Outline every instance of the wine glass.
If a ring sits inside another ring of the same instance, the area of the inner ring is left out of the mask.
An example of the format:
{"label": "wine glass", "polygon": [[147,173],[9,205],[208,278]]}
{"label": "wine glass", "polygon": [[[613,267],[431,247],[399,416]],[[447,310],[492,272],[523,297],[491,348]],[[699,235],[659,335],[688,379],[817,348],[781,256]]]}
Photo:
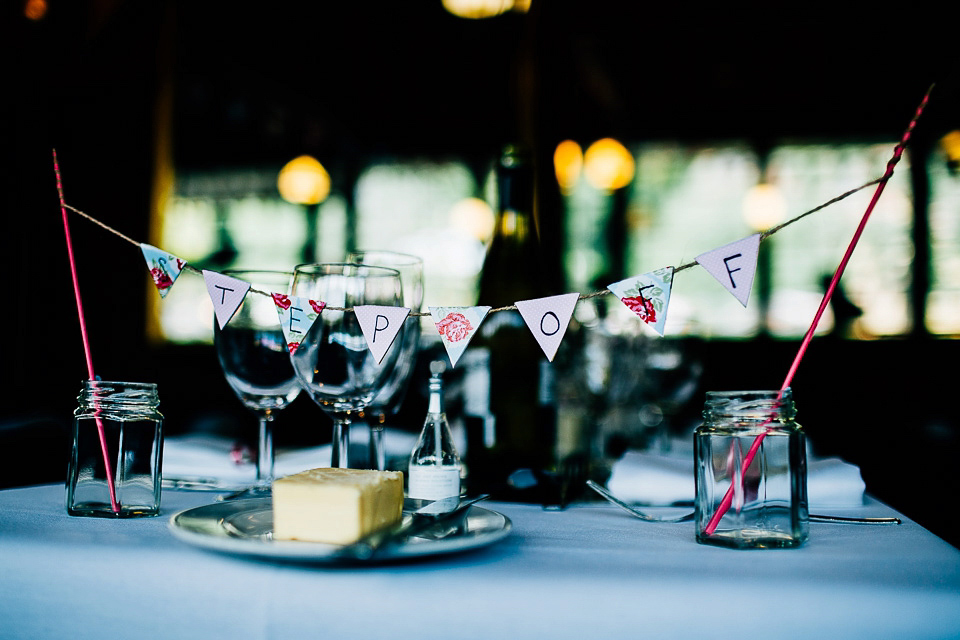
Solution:
{"label": "wine glass", "polygon": [[228,383],[244,406],[256,413],[259,420],[259,428],[256,484],[244,493],[268,493],[274,476],[273,422],[275,413],[289,405],[302,390],[290,362],[277,311],[271,293],[289,293],[293,274],[287,271],[227,270],[224,274],[250,283],[251,289],[230,321],[222,328],[214,320],[214,343],[219,362]]}
{"label": "wine glass", "polygon": [[295,269],[291,295],[322,301],[326,306],[290,357],[295,372],[303,388],[332,419],[334,426],[331,460],[332,467],[348,467],[349,427],[354,417],[361,414],[388,380],[399,356],[403,328],[379,365],[369,349],[353,308],[362,305],[402,306],[402,284],[398,271],[389,268],[347,263],[302,264]]}
{"label": "wine glass", "polygon": [[348,253],[347,261],[391,268],[399,272],[403,289],[403,306],[411,309],[411,315],[406,319],[398,362],[393,369],[390,377],[365,410],[365,414],[369,416],[371,461],[376,470],[386,470],[386,455],[383,439],[383,431],[387,416],[396,413],[403,401],[416,360],[420,336],[420,318],[412,314],[420,312],[423,298],[423,260],[416,256],[385,250],[362,250]]}

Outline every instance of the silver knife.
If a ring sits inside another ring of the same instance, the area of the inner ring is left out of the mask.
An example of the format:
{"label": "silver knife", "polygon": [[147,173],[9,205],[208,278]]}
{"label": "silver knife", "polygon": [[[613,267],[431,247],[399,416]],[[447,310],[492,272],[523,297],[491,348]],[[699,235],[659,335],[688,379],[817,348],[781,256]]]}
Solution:
{"label": "silver knife", "polygon": [[378,550],[417,535],[439,524],[451,522],[462,516],[471,505],[488,498],[488,493],[468,499],[460,499],[457,495],[432,502],[411,513],[409,518],[405,518],[398,524],[370,534],[354,543],[344,546],[336,555],[363,560],[371,559]]}

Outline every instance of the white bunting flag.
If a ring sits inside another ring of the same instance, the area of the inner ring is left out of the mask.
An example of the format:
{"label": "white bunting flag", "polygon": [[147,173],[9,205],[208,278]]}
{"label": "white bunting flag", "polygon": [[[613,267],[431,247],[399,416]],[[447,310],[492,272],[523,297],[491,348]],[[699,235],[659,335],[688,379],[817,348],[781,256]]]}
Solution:
{"label": "white bunting flag", "polygon": [[364,305],[353,308],[369,349],[374,356],[378,364],[381,363],[386,353],[396,338],[410,312],[410,308],[373,305]]}
{"label": "white bunting flag", "polygon": [[755,234],[748,237],[697,256],[696,261],[735,297],[745,308],[751,291],[755,275],[761,234]]}
{"label": "white bunting flag", "polygon": [[671,265],[646,274],[635,276],[607,286],[622,302],[660,335],[663,336],[664,328],[671,291],[674,269]]}
{"label": "white bunting flag", "polygon": [[579,297],[579,293],[570,293],[550,297],[514,302],[528,327],[549,360],[552,362],[568,326]]}
{"label": "white bunting flag", "polygon": [[293,354],[299,347],[304,335],[308,332],[325,307],[325,302],[278,293],[270,293],[277,309],[279,320],[289,353]]}
{"label": "white bunting flag", "polygon": [[470,341],[492,307],[486,306],[474,306],[470,307],[430,307],[430,312],[447,353],[451,363],[451,367],[455,367],[457,362],[466,349]]}
{"label": "white bunting flag", "polygon": [[183,260],[174,255],[148,244],[141,243],[140,247],[154,283],[161,297],[166,297],[180,273],[187,263]]}
{"label": "white bunting flag", "polygon": [[219,326],[223,329],[242,303],[251,285],[247,282],[212,271],[204,270],[202,272],[208,293],[212,301]]}

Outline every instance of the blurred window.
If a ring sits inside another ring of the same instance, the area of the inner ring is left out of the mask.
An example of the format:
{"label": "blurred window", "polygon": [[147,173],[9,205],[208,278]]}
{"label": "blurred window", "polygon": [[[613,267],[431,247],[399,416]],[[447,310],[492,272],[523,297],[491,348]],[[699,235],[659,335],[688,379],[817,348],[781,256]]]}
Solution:
{"label": "blurred window", "polygon": [[[190,176],[180,181],[161,218],[160,246],[201,268],[291,268],[309,256],[315,261],[339,261],[348,249],[390,249],[422,256],[425,261],[425,306],[476,304],[476,284],[492,227],[493,175],[476,176],[460,161],[371,163],[356,181],[353,214],[346,198],[336,192],[314,209],[284,202],[275,191],[276,172],[252,172],[228,176]],[[653,143],[633,146],[637,171],[632,183],[616,194],[597,189],[582,177],[562,196],[566,212],[564,266],[569,289],[585,293],[603,288],[616,279],[691,262],[697,255],[798,215],[881,176],[894,144],[782,145],[772,148],[764,161],[746,144],[700,145]],[[757,278],[746,310],[704,270],[697,267],[679,272],[673,286],[667,333],[745,339],[765,330],[778,337],[802,337],[873,193],[873,186],[785,227],[764,242]],[[911,237],[912,213],[908,159],[905,155],[881,197],[841,283],[841,288],[818,330],[863,339],[907,334],[911,329],[908,294],[914,255]],[[930,221],[932,277],[927,299],[926,329],[938,335],[960,335],[960,180],[949,169],[940,151],[928,163],[931,186]],[[212,312],[202,280],[188,275],[160,302],[153,302],[158,336],[176,342],[210,342]],[[771,185],[783,209],[767,203],[759,211],[767,219],[759,222],[748,204],[759,182]],[[621,304],[607,304],[612,315],[628,323],[633,316]],[[770,291],[765,327],[761,311],[762,291]],[[624,274],[612,273],[621,262]]]}
{"label": "blurred window", "polygon": [[[472,174],[459,162],[373,164],[362,173],[355,188],[356,247],[348,247],[350,213],[346,198],[335,193],[314,208],[285,202],[276,191],[276,170],[181,176],[178,180],[173,197],[167,202],[160,219],[159,246],[199,268],[219,271],[232,268],[265,269],[290,269],[305,261],[342,261],[350,248],[387,249],[419,255],[425,259],[425,305],[463,305],[475,303],[476,284],[492,222],[488,207],[474,197],[479,189]],[[152,334],[175,343],[212,342],[212,308],[202,279],[186,273],[162,301],[151,295]],[[467,200],[480,203],[482,209],[461,206]]]}
{"label": "blurred window", "polygon": [[947,159],[942,149],[937,149],[930,157],[928,166],[931,194],[929,209],[930,223],[932,273],[931,284],[927,299],[927,310],[926,327],[932,334],[947,335],[960,335],[960,176],[955,169],[948,169]]}
{"label": "blurred window", "polygon": [[[764,163],[748,145],[736,144],[694,146],[658,143],[636,146],[636,177],[618,206],[616,194],[600,193],[581,180],[566,198],[568,235],[565,256],[568,279],[582,289],[609,284],[595,280],[610,267],[604,256],[612,207],[625,206],[624,273],[615,277],[625,277],[694,261],[697,255],[788,220],[883,174],[894,144],[782,145],[771,150]],[[874,191],[872,186],[784,228],[763,242],[756,281],[746,310],[702,268],[691,268],[676,274],[666,329],[671,334],[716,337],[752,337],[764,328],[777,337],[803,336],[825,291],[826,281],[836,268]],[[910,330],[907,295],[913,252],[911,239],[912,209],[909,188],[909,168],[905,157],[876,207],[835,296],[843,335],[865,338],[903,334]],[[750,212],[750,198],[761,181],[780,203],[767,200],[758,212]],[[770,294],[765,328],[760,308],[765,273],[769,278]],[[835,328],[833,313],[827,313],[817,330],[822,333]],[[614,313],[623,314],[622,305],[608,305]],[[955,239],[950,246],[955,254],[959,245]]]}

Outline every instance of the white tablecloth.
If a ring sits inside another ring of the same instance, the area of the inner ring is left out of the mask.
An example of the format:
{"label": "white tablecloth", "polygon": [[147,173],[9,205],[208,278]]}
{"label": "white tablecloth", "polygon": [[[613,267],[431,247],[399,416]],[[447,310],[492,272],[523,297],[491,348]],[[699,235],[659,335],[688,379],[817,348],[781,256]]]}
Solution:
{"label": "white tablecloth", "polygon": [[[307,567],[254,561],[197,549],[174,538],[167,528],[169,517],[178,510],[213,501],[212,493],[166,491],[162,517],[120,521],[66,516],[61,485],[0,491],[0,638],[97,638],[459,638],[544,638],[743,637],[796,638],[822,637],[941,638],[960,636],[960,552],[908,519],[900,526],[810,524],[810,542],[796,550],[735,551],[696,544],[692,524],[647,524],[605,503],[577,504],[563,511],[547,511],[532,505],[489,503],[485,506],[510,516],[515,527],[507,539],[481,550],[410,563],[364,567]],[[869,500],[866,505],[835,512],[847,515],[897,515],[885,505]]]}

